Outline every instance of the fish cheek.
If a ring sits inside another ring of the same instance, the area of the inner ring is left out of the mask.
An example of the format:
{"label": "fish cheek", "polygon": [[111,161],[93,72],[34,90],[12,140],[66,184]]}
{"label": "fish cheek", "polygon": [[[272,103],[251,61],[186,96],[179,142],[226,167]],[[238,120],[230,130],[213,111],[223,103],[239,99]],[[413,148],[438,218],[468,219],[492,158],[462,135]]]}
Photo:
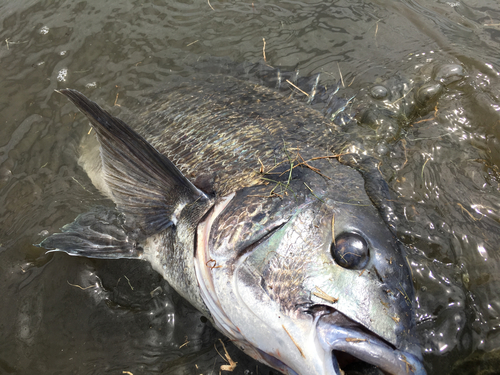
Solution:
{"label": "fish cheek", "polygon": [[270,260],[268,265],[262,275],[262,284],[268,296],[277,303],[278,303],[282,312],[290,316],[294,315],[301,306],[308,306],[310,303],[309,293],[304,288],[304,282],[306,278],[306,258],[304,252],[300,252],[291,256],[275,256]]}
{"label": "fish cheek", "polygon": [[317,233],[311,232],[311,221],[303,220],[300,215],[285,225],[270,238],[255,248],[245,261],[247,270],[251,269],[253,274],[260,278],[260,284],[264,293],[279,306],[281,312],[289,316],[295,316],[309,307],[311,303],[311,292],[304,287],[310,265],[311,253],[319,251],[322,246],[322,240]]}

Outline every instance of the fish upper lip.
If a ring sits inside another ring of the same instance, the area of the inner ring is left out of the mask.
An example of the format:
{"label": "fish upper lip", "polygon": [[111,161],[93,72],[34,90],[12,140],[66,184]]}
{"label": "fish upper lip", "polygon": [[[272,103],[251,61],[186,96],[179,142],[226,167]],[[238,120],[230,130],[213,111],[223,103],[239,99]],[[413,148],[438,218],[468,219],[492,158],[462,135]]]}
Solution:
{"label": "fish upper lip", "polygon": [[351,320],[340,312],[330,307],[328,312],[321,316],[318,321],[316,329],[318,339],[325,350],[330,350],[336,362],[336,358],[332,351],[344,352],[354,357],[359,360],[375,366],[387,374],[397,375],[401,374],[416,375],[426,375],[421,358],[417,355],[401,350],[399,350],[382,338],[369,331],[361,325]]}

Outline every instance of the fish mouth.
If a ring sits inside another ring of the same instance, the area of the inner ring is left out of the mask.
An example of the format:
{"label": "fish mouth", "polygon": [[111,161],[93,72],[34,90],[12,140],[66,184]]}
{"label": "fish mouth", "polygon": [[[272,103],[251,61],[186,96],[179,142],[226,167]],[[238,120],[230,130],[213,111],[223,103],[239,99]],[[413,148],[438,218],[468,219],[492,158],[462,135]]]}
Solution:
{"label": "fish mouth", "polygon": [[376,335],[363,326],[353,321],[335,309],[329,307],[328,312],[319,318],[316,329],[318,339],[323,349],[331,352],[333,365],[335,373],[340,373],[339,368],[346,374],[352,373],[361,374],[375,374],[398,375],[402,374],[415,375],[426,375],[420,355],[416,349],[414,353],[399,349],[382,338]]}

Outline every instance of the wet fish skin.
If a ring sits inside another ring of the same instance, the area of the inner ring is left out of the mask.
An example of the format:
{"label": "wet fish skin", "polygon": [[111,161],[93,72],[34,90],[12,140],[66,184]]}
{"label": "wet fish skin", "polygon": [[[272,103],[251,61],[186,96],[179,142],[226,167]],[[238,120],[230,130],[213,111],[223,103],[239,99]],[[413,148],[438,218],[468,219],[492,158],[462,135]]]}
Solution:
{"label": "wet fish skin", "polygon": [[[376,363],[389,372],[398,373],[399,352],[409,353],[417,374],[424,373],[418,358],[411,307],[413,293],[409,271],[400,246],[388,228],[387,221],[372,204],[383,189],[376,178],[365,178],[352,168],[338,162],[353,163],[347,154],[353,142],[317,112],[273,91],[228,77],[218,77],[200,82],[190,81],[173,91],[165,91],[151,97],[136,129],[143,137],[78,93],[70,90],[62,91],[90,120],[98,135],[101,164],[95,162],[95,154],[82,155],[82,163],[94,183],[115,202],[125,218],[126,238],[130,244],[123,249],[123,255],[149,260],[170,284],[213,322],[215,326],[253,357],[289,374],[338,374],[340,369],[332,352],[338,346],[324,322],[331,316],[347,330],[368,332],[365,347],[356,355],[371,364],[371,348],[378,348],[391,360]],[[91,238],[75,224],[41,242],[41,246],[77,255],[104,258],[118,258],[124,242],[112,242],[114,230],[94,231]],[[370,260],[362,270],[341,267],[331,259],[332,241],[342,233],[354,233],[365,238],[369,245]],[[88,248],[78,249],[72,239],[86,237],[100,252]],[[364,176],[374,175],[374,171],[365,166]]]}

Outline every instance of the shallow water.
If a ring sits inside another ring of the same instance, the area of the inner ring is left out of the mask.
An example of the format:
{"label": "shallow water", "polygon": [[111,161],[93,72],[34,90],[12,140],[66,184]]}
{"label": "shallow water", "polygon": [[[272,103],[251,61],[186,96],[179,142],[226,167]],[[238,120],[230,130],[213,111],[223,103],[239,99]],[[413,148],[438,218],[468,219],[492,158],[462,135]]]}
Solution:
{"label": "shallow water", "polygon": [[[46,256],[34,244],[95,205],[107,205],[77,163],[78,142],[89,129],[85,121],[55,89],[69,87],[78,89],[118,116],[134,109],[120,106],[140,91],[159,89],[166,77],[213,55],[237,62],[266,60],[271,66],[298,67],[303,77],[320,71],[325,82],[343,78],[346,97],[356,92],[358,103],[363,104],[363,94],[384,78],[399,76],[411,85],[418,81],[437,81],[439,68],[446,64],[461,64],[465,77],[446,84],[442,93],[409,119],[399,121],[399,127],[367,126],[358,129],[368,147],[382,160],[381,169],[397,196],[400,236],[409,246],[408,254],[417,291],[418,329],[429,374],[448,373],[453,364],[477,350],[500,349],[500,191],[500,82],[500,5],[494,1],[367,1],[309,2],[131,1],[19,1],[0,4],[0,83],[0,297],[0,373],[102,374],[115,373],[216,374],[223,363],[221,337],[143,261],[96,261],[59,254]],[[249,359],[227,342],[228,353],[238,363],[235,374],[269,373],[269,369]]]}

